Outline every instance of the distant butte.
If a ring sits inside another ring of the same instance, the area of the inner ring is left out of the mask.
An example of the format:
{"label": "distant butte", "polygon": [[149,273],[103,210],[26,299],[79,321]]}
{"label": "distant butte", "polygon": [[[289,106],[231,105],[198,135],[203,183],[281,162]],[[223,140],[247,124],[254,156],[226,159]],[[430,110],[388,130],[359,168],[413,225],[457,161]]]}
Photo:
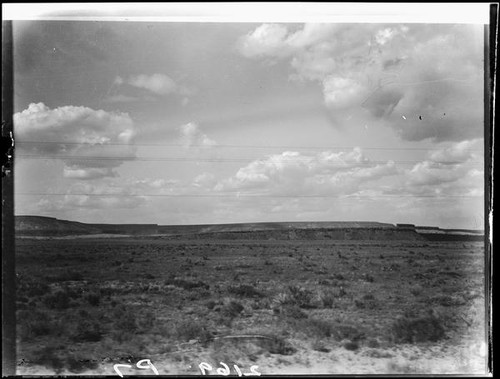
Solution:
{"label": "distant butte", "polygon": [[182,225],[134,224],[108,224],[84,223],[40,216],[15,216],[15,231],[17,237],[50,237],[83,236],[107,237],[118,236],[152,236],[169,239],[202,239],[241,240],[245,239],[254,240],[258,239],[267,240],[382,240],[479,240],[484,240],[484,232],[477,230],[455,229],[442,229],[430,226],[416,226],[412,224],[395,224],[363,221],[357,222],[278,222]]}

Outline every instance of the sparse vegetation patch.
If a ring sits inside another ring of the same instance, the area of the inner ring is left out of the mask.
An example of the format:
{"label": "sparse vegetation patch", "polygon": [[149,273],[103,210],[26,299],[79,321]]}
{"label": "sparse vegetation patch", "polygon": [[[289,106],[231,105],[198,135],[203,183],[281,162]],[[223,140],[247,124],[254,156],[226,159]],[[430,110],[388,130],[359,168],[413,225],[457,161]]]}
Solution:
{"label": "sparse vegetation patch", "polygon": [[[311,372],[318,367],[363,367],[368,374],[370,370],[386,370],[380,373],[418,373],[434,361],[444,365],[462,359],[464,366],[479,358],[478,353],[460,348],[484,331],[483,257],[480,245],[468,244],[466,249],[454,242],[425,244],[413,241],[386,241],[286,240],[219,241],[202,239],[195,240],[142,237],[138,238],[63,240],[16,240],[18,369],[21,374],[31,373],[42,365],[54,373],[93,374],[113,374],[113,363],[135,364],[140,359],[153,359],[162,374],[197,374],[197,364],[204,359],[215,368],[225,361],[236,376],[232,365],[236,364],[246,373],[254,363],[265,373],[276,373],[276,367],[290,373],[298,368]],[[45,257],[50,264],[40,264],[40,257]],[[431,348],[433,360],[427,359]],[[444,338],[447,351],[442,349]]]}

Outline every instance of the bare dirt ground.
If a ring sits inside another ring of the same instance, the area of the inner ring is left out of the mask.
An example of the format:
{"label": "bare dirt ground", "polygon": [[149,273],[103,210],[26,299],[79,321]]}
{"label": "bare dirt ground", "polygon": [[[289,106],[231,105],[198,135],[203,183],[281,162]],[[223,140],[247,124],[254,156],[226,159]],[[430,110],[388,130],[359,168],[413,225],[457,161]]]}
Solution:
{"label": "bare dirt ground", "polygon": [[115,374],[114,364],[126,364],[119,369],[124,375],[153,374],[152,369],[138,369],[134,366],[142,359],[149,359],[160,375],[201,374],[200,364],[204,362],[212,367],[205,374],[215,375],[226,363],[232,375],[238,375],[237,366],[243,374],[253,371],[264,374],[485,374],[486,366],[484,295],[484,247],[478,242],[368,241],[170,241],[159,238],[91,238],[85,239],[18,239],[16,248],[18,281],[18,374]]}

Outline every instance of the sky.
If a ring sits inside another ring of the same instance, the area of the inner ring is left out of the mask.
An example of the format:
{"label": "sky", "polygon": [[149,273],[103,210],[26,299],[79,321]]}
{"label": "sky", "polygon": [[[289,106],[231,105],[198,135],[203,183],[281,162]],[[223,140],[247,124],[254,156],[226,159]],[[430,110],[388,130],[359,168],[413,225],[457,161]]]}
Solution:
{"label": "sky", "polygon": [[13,21],[14,57],[15,214],[20,215],[39,215],[84,222],[119,223],[198,224],[285,221],[373,221],[437,226],[445,228],[484,229],[484,64],[483,25],[464,24],[366,23],[247,23],[63,21]]}

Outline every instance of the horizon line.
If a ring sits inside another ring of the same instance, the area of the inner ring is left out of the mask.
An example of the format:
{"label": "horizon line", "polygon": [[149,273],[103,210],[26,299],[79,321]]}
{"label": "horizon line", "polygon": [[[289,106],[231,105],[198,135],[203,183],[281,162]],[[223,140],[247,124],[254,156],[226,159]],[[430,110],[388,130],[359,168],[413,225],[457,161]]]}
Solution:
{"label": "horizon line", "polygon": [[313,223],[317,224],[336,223],[349,223],[353,224],[358,223],[365,223],[390,225],[394,227],[403,226],[412,226],[416,228],[432,228],[442,230],[463,230],[485,232],[485,228],[467,228],[451,227],[443,228],[439,226],[431,225],[419,225],[412,223],[404,222],[399,222],[395,223],[378,221],[361,221],[363,220],[353,221],[338,220],[334,221],[313,221],[309,220],[303,221],[258,221],[211,223],[189,224],[170,224],[148,223],[117,223],[95,222],[85,222],[73,220],[62,219],[52,216],[29,215],[24,214],[22,215],[14,215],[14,218],[19,217],[33,217],[53,219],[59,221],[63,221],[72,222],[90,225],[145,225],[162,227],[189,226],[200,226],[231,225],[265,224],[290,224]]}

